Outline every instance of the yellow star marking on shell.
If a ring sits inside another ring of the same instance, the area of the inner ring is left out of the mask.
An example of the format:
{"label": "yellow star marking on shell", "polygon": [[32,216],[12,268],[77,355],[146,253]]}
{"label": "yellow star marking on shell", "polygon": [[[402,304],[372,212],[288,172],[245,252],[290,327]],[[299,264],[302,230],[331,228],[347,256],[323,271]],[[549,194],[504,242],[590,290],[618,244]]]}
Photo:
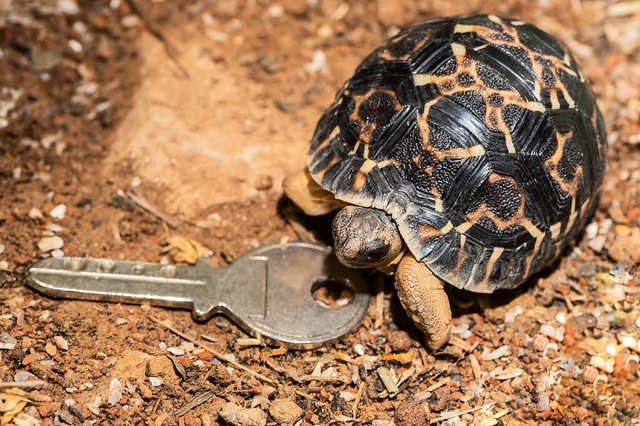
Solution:
{"label": "yellow star marking on shell", "polygon": [[318,152],[323,148],[329,145],[332,140],[340,133],[340,128],[336,124],[336,126],[332,131],[328,137],[319,144],[315,151],[314,151],[308,154],[310,155],[314,155]]}
{"label": "yellow star marking on shell", "polygon": [[457,232],[462,234],[469,230],[473,225],[472,223],[468,222],[463,222],[455,228]]}
{"label": "yellow star marking on shell", "polygon": [[448,233],[449,232],[454,229],[454,228],[453,224],[449,221],[444,227],[440,229],[440,233],[443,235]]}
{"label": "yellow star marking on shell", "polygon": [[466,53],[466,48],[464,45],[457,43],[451,43],[451,47],[453,51],[454,55],[459,56],[464,56]]}
{"label": "yellow star marking on shell", "polygon": [[461,249],[465,246],[466,242],[466,238],[467,238],[465,234],[460,234],[460,247]]}
{"label": "yellow star marking on shell", "polygon": [[437,212],[443,212],[443,203],[442,199],[438,199],[440,198],[436,199],[435,198],[435,203],[434,207]]}
{"label": "yellow star marking on shell", "polygon": [[563,192],[574,198],[576,195],[580,181],[582,181],[583,177],[582,165],[578,165],[576,168],[574,177],[571,181],[567,182],[563,180],[558,171],[558,166],[563,157],[566,143],[576,143],[573,139],[573,130],[565,133],[556,132],[556,138],[557,144],[555,152],[544,163],[547,171]]}
{"label": "yellow star marking on shell", "polygon": [[498,16],[494,15],[487,15],[487,18],[491,21],[495,23],[502,24],[503,21]]}
{"label": "yellow star marking on shell", "polygon": [[550,98],[552,109],[560,109],[560,104],[557,91],[551,91],[550,94]]}
{"label": "yellow star marking on shell", "polygon": [[555,239],[559,236],[562,228],[562,222],[558,222],[552,225],[551,224],[550,230],[552,238]]}

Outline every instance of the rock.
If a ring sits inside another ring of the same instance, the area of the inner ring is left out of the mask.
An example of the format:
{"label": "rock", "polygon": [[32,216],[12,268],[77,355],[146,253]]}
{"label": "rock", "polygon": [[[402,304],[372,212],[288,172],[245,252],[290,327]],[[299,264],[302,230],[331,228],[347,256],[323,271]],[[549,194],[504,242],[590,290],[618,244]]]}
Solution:
{"label": "rock", "polygon": [[219,416],[228,423],[234,426],[265,426],[267,421],[267,415],[261,410],[257,408],[249,409],[244,408],[234,403],[229,402],[224,405],[219,413]]}
{"label": "rock", "polygon": [[49,237],[44,237],[38,241],[37,245],[40,251],[45,252],[50,252],[50,251],[62,248],[64,245],[64,241],[58,236],[53,236]]}
{"label": "rock", "polygon": [[5,331],[4,333],[0,334],[0,349],[5,349],[10,350],[16,347],[16,345],[18,342],[15,337],[14,337]]}
{"label": "rock", "polygon": [[215,18],[224,18],[228,19],[237,17],[240,12],[241,6],[239,0],[220,0],[212,3],[212,13]]}
{"label": "rock", "polygon": [[277,422],[292,425],[303,415],[303,411],[292,399],[275,399],[271,404],[269,411],[270,414]]}
{"label": "rock", "polygon": [[399,426],[418,426],[430,423],[428,417],[429,413],[428,408],[414,401],[402,401],[396,407],[395,423]]}
{"label": "rock", "polygon": [[405,331],[400,330],[396,330],[389,333],[388,342],[394,351],[399,351],[403,352],[408,350],[412,347],[413,341]]}
{"label": "rock", "polygon": [[62,58],[61,52],[53,50],[43,50],[35,48],[30,53],[31,65],[33,70],[37,72],[43,72],[48,71],[52,69],[59,64]]}
{"label": "rock", "polygon": [[56,347],[61,350],[67,351],[69,347],[69,345],[66,339],[65,339],[61,336],[56,336],[52,339]]}
{"label": "rock", "polygon": [[608,253],[612,259],[626,266],[633,266],[640,263],[640,228],[637,227],[631,228],[619,226],[616,231],[617,237],[608,246]]}
{"label": "rock", "polygon": [[121,382],[117,378],[113,378],[110,383],[109,386],[107,403],[112,406],[119,402],[123,395],[124,388]]}
{"label": "rock", "polygon": [[255,189],[260,190],[267,190],[272,188],[273,186],[273,178],[269,175],[260,175],[257,179],[255,185]]}

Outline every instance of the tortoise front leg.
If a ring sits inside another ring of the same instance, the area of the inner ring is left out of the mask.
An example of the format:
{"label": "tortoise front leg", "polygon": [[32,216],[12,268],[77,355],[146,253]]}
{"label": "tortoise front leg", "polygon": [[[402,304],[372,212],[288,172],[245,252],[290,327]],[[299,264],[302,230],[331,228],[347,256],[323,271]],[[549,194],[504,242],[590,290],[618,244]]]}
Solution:
{"label": "tortoise front leg", "polygon": [[451,311],[448,297],[444,290],[445,283],[430,270],[424,263],[418,262],[411,253],[407,253],[400,262],[396,271],[396,278],[395,285],[401,302],[410,317],[419,329],[425,333],[427,344],[432,350],[438,349],[448,342],[451,334]]}
{"label": "tortoise front leg", "polygon": [[313,179],[310,175],[307,168],[291,174],[284,179],[283,184],[283,189],[287,197],[290,199],[309,216],[316,216],[323,215],[346,205],[343,201],[337,200],[332,193],[324,189],[317,183]]}

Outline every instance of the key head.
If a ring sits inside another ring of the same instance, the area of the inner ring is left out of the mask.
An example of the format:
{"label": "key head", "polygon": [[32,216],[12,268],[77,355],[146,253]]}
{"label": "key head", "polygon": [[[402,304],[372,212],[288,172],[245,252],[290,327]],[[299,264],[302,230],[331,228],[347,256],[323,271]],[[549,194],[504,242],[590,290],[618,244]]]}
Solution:
{"label": "key head", "polygon": [[[330,247],[306,242],[289,242],[286,246],[275,244],[261,247],[240,258],[230,267],[226,282],[232,285],[235,281],[239,287],[251,281],[255,286],[253,291],[247,290],[243,298],[245,303],[237,300],[229,304],[228,312],[238,323],[243,324],[249,333],[273,343],[296,349],[307,349],[316,348],[338,339],[359,325],[366,313],[370,300],[365,273],[361,270],[349,269],[339,263]],[[331,307],[316,300],[311,293],[315,290],[322,292],[323,287],[329,291],[342,290],[342,295],[352,295],[338,300],[346,302],[341,306]],[[248,274],[255,278],[261,269],[264,280],[246,279]],[[257,268],[259,262],[263,268]]]}

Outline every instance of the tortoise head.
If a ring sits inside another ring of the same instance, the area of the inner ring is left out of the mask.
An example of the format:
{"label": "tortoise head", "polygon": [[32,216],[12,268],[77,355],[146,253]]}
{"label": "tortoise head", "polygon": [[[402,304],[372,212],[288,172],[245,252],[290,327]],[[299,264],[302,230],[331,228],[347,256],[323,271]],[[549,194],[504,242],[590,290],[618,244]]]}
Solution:
{"label": "tortoise head", "polygon": [[356,268],[373,267],[384,267],[396,263],[400,258],[404,250],[404,244],[397,227],[390,216],[383,211],[372,208],[359,207],[350,205],[341,209],[335,217],[332,224],[335,252],[340,262],[347,266]]}

